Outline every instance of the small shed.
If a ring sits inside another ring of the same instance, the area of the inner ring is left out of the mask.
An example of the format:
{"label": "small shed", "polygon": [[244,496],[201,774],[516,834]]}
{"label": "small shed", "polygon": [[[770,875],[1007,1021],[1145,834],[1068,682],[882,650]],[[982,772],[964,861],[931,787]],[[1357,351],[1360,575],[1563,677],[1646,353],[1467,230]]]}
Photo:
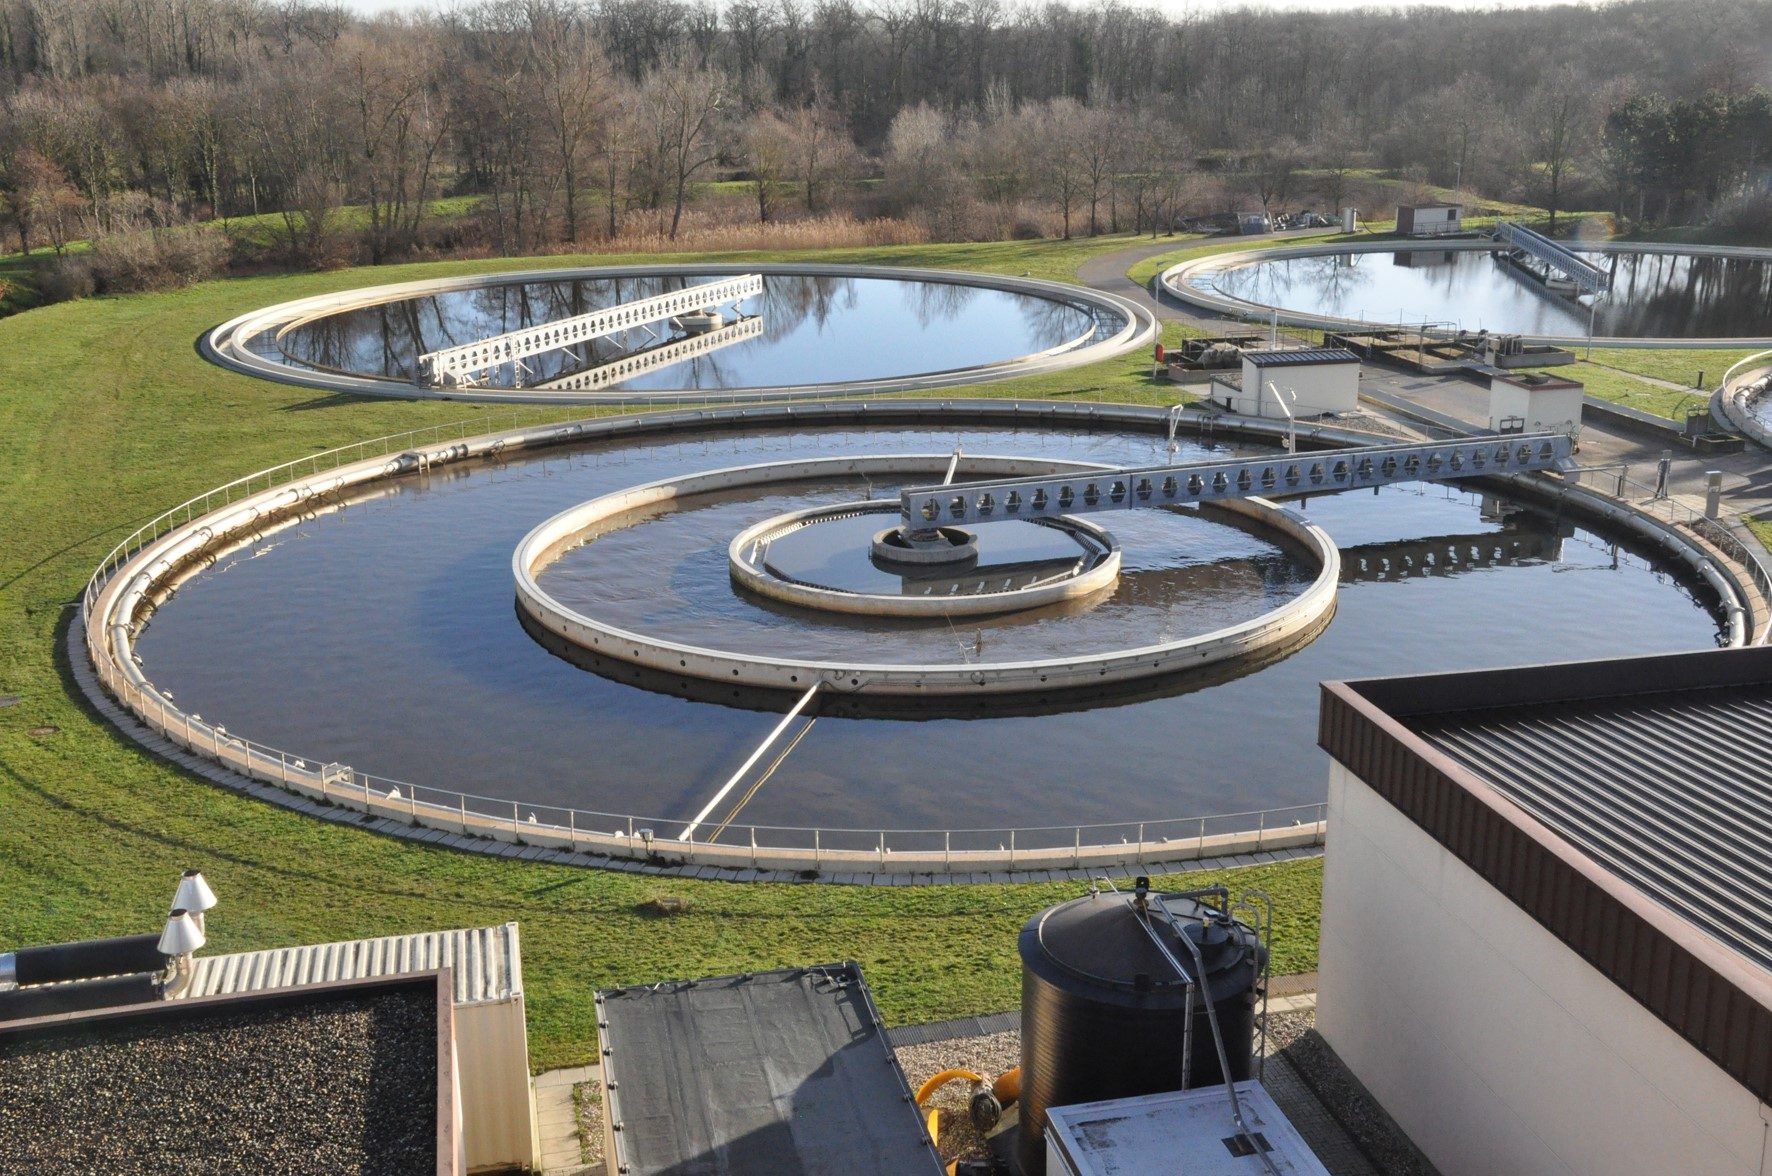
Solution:
{"label": "small shed", "polygon": [[1240,376],[1214,376],[1209,398],[1227,409],[1242,415],[1275,418],[1302,418],[1357,411],[1361,362],[1355,352],[1342,348],[1305,348],[1286,350],[1244,351]]}
{"label": "small shed", "polygon": [[1535,372],[1521,372],[1490,376],[1489,429],[1497,433],[1561,432],[1579,440],[1585,392],[1584,385],[1577,380]]}
{"label": "small shed", "polygon": [[453,1008],[467,1170],[539,1167],[539,1134],[528,1062],[524,996],[517,923],[496,926],[420,933],[194,958],[192,984],[178,999],[186,1000],[409,975],[449,969],[453,991]]}
{"label": "small shed", "polygon": [[1464,231],[1462,224],[1462,206],[1455,203],[1433,202],[1417,204],[1398,205],[1396,215],[1396,230],[1399,235],[1418,238],[1457,235]]}

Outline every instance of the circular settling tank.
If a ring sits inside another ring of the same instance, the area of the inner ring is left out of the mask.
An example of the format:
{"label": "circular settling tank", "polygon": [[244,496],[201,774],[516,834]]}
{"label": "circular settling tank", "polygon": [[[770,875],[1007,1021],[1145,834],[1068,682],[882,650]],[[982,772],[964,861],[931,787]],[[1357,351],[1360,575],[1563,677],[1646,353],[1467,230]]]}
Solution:
{"label": "circular settling tank", "polygon": [[1577,291],[1535,263],[1510,263],[1493,242],[1467,240],[1428,245],[1371,244],[1310,246],[1225,255],[1187,263],[1166,273],[1165,281],[1178,296],[1219,309],[1259,315],[1277,309],[1283,321],[1319,325],[1349,324],[1515,334],[1537,339],[1600,338],[1752,341],[1772,336],[1772,250],[1723,248],[1683,250],[1594,246],[1578,251],[1610,278],[1610,289],[1599,295]]}
{"label": "circular settling tank", "polygon": [[[205,353],[216,362],[286,382],[375,395],[531,402],[644,401],[828,393],[851,387],[873,391],[938,387],[1061,368],[1117,355],[1154,338],[1155,321],[1136,304],[1085,288],[1023,278],[884,267],[793,265],[734,266],[709,264],[598,268],[406,283],[305,299],[252,312],[214,329],[205,339]],[[694,310],[640,310],[675,296]],[[442,363],[441,355],[482,344],[475,357]],[[733,295],[734,284],[755,277],[757,290]],[[619,310],[617,319],[587,325],[587,318]]]}
{"label": "circular settling tank", "polygon": [[[880,666],[884,674],[1036,663],[1080,666],[1127,647],[1170,646],[1253,625],[1307,596],[1322,570],[1311,549],[1261,518],[1214,508],[1122,510],[1092,517],[1120,549],[1115,582],[1083,598],[976,616],[859,616],[786,603],[735,584],[730,549],[745,529],[800,513],[896,501],[900,488],[936,482],[953,448],[1015,462],[1147,467],[1169,459],[1161,412],[1092,419],[1090,406],[884,402],[734,411],[730,420],[685,412],[553,428],[559,442],[540,450],[490,446],[431,471],[397,456],[373,482],[308,499],[173,570],[130,629],[141,673],[186,713],[315,765],[346,765],[412,797],[414,784],[469,793],[464,809],[565,823],[564,806],[606,831],[635,816],[662,839],[681,832],[755,752],[810,682],[760,689],[636,661],[632,651],[570,644],[536,622],[513,592],[513,555],[539,524],[598,500],[724,471],[836,460],[856,465],[650,496],[588,528],[570,527],[533,576],[538,590],[561,607],[656,646],[709,649],[756,664]],[[1319,681],[1708,646],[1720,641],[1715,596],[1653,551],[1569,516],[1455,486],[1414,484],[1289,502],[1285,507],[1340,545],[1333,618],[1291,643],[1215,664],[1091,689],[1033,681],[1011,697],[892,700],[833,681],[743,785],[720,798],[696,836],[733,838],[744,825],[955,830],[953,848],[1009,841],[999,830],[1053,827],[1047,841],[1070,846],[1075,823],[1102,823],[1081,840],[1181,837],[1249,828],[1247,816],[1205,826],[1161,820],[1320,803],[1326,770],[1314,742]],[[841,590],[890,587],[871,555],[872,519],[791,557],[787,571]],[[1182,436],[1177,461],[1229,455],[1237,443]],[[882,454],[917,457],[908,473],[863,472]]]}

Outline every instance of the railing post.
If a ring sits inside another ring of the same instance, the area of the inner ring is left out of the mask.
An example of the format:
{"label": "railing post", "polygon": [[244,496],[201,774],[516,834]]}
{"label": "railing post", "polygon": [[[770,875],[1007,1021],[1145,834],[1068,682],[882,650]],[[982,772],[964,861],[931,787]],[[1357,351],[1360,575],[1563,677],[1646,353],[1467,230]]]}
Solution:
{"label": "railing post", "polygon": [[518,805],[518,802],[513,801],[511,807],[511,824],[514,842],[518,844],[522,844],[520,835]]}
{"label": "railing post", "polygon": [[758,847],[756,833],[756,828],[753,824],[750,828],[750,864],[754,870],[757,866],[757,853]]}
{"label": "railing post", "polygon": [[458,793],[460,817],[463,836],[467,835],[469,831],[466,813],[466,797],[465,793]]}
{"label": "railing post", "polygon": [[1077,825],[1074,829],[1073,862],[1073,867],[1076,868],[1080,867],[1081,861],[1081,827]]}
{"label": "railing post", "polygon": [[1009,832],[1009,867],[1012,872],[1014,870],[1016,862],[1016,837],[1017,831],[1012,828]]}
{"label": "railing post", "polygon": [[951,870],[951,830],[944,830],[944,870]]}
{"label": "railing post", "polygon": [[880,830],[878,840],[878,857],[881,868],[884,869],[886,858],[886,834],[884,830]]}
{"label": "railing post", "polygon": [[815,870],[819,869],[821,865],[820,830],[816,828],[814,830],[814,866]]}
{"label": "railing post", "polygon": [[1206,818],[1203,817],[1199,819],[1199,827],[1198,842],[1196,854],[1197,859],[1204,859],[1204,844],[1207,822]]}
{"label": "railing post", "polygon": [[569,844],[575,851],[577,848],[576,825],[576,809],[569,807],[567,811],[568,813]]}

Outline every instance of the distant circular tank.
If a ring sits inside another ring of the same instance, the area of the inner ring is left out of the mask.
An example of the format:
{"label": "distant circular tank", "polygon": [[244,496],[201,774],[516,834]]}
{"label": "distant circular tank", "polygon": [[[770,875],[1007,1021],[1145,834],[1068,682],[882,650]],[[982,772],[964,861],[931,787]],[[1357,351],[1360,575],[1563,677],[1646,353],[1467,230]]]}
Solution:
{"label": "distant circular tank", "polygon": [[[1017,943],[1023,964],[1019,1162],[1023,1176],[1044,1176],[1044,1132],[1048,1108],[1181,1089],[1187,1014],[1186,985],[1135,916],[1129,892],[1092,894],[1048,909],[1028,920]],[[1253,1011],[1266,953],[1252,929],[1221,914],[1216,908],[1187,899],[1169,898],[1166,903],[1184,932],[1201,948],[1206,978],[1195,998],[1190,1088],[1224,1082],[1205,1007],[1209,999],[1215,1007],[1233,1081],[1250,1077],[1253,1059]],[[1192,971],[1193,954],[1152,910],[1152,924],[1173,955]]]}

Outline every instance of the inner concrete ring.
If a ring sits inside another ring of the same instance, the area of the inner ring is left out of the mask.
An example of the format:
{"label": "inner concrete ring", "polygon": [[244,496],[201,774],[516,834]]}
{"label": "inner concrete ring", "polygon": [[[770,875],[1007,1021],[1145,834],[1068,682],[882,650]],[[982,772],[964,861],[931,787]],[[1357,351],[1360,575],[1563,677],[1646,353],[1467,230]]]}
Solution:
{"label": "inner concrete ring", "polygon": [[[1439,252],[1493,250],[1498,244],[1490,239],[1426,240],[1394,238],[1386,240],[1318,244],[1220,253],[1183,262],[1164,271],[1159,279],[1165,292],[1182,303],[1220,314],[1269,322],[1276,314],[1278,323],[1321,330],[1395,329],[1397,324],[1312,314],[1234,297],[1214,289],[1201,289],[1192,283],[1206,274],[1261,262],[1324,256],[1405,251],[1423,249]],[[1671,246],[1651,243],[1610,242],[1582,246],[1585,251],[1613,254],[1666,254],[1772,261],[1772,249],[1731,246]],[[1734,337],[1713,338],[1631,337],[1595,337],[1590,342],[1596,346],[1636,348],[1721,348],[1772,347],[1772,338]],[[1566,347],[1589,344],[1587,336],[1526,336],[1520,336],[1527,343]]]}
{"label": "inner concrete ring", "polygon": [[[728,559],[732,580],[753,593],[797,607],[855,615],[929,618],[994,615],[1084,599],[1109,589],[1117,582],[1121,561],[1120,546],[1109,532],[1088,521],[1070,516],[1032,522],[1059,530],[1078,542],[1079,564],[1068,573],[1019,588],[950,595],[908,595],[848,591],[795,580],[772,572],[766,565],[766,548],[776,537],[801,527],[856,514],[876,514],[898,520],[901,516],[895,503],[874,501],[811,508],[776,516],[741,531],[729,544]],[[942,564],[924,565],[940,574]],[[976,542],[968,545],[976,556]]]}
{"label": "inner concrete ring", "polygon": [[[1333,611],[1340,568],[1340,555],[1329,535],[1297,514],[1260,498],[1223,501],[1214,507],[1242,515],[1308,552],[1318,565],[1318,575],[1304,592],[1262,615],[1216,631],[1172,641],[1078,656],[1008,662],[954,662],[929,664],[839,663],[776,658],[683,643],[616,627],[564,605],[540,587],[536,576],[563,552],[628,513],[705,492],[847,475],[876,478],[917,477],[944,470],[952,455],[932,454],[805,460],[742,466],[659,480],[588,501],[548,519],[525,536],[512,556],[518,606],[532,621],[560,639],[593,654],[667,674],[761,689],[803,693],[817,684],[840,693],[919,697],[1002,695],[1104,686],[1177,673],[1246,655],[1319,629]],[[965,465],[969,473],[1006,477],[1107,470],[1099,464],[969,455]]]}
{"label": "inner concrete ring", "polygon": [[[629,406],[736,403],[763,400],[795,400],[933,390],[1058,371],[1107,359],[1155,343],[1159,327],[1152,311],[1130,300],[1078,285],[1034,279],[926,268],[806,263],[741,264],[709,263],[585,267],[504,272],[373,286],[290,301],[243,314],[210,330],[198,340],[201,355],[220,366],[269,380],[336,393],[390,398],[498,403],[595,404]],[[307,368],[256,354],[248,342],[270,331],[278,335],[319,317],[412,298],[519,282],[545,282],[652,276],[738,275],[747,273],[886,279],[978,287],[1041,298],[1119,317],[1124,325],[1111,334],[1086,336],[1040,352],[990,364],[881,380],[720,390],[691,389],[632,392],[617,387],[606,391],[426,386],[406,381]]]}

